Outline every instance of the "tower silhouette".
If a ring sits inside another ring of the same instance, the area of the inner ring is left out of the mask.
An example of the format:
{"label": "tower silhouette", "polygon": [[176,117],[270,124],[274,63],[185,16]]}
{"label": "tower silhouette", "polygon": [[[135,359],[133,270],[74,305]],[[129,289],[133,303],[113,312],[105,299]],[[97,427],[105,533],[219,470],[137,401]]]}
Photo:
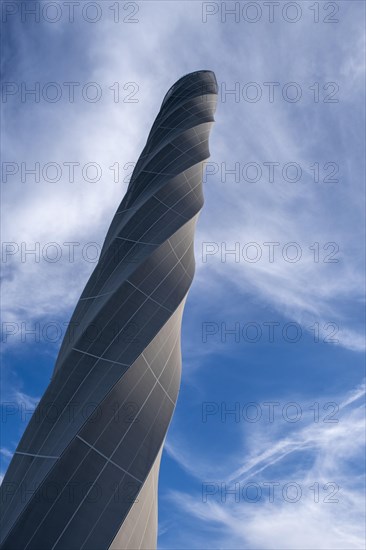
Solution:
{"label": "tower silhouette", "polygon": [[183,307],[194,273],[193,243],[196,220],[203,203],[202,186],[203,162],[209,157],[208,140],[216,105],[217,83],[212,71],[199,71],[184,76],[175,83],[166,95],[135,168],[127,191],[110,225],[99,260],[77,304],[59,352],[51,381],[30,421],[11,462],[1,488],[2,516],[1,523],[2,549],[56,550],[151,549],[156,547],[157,529],[157,488],[160,459],[165,437],[175,406],[180,385],[181,365],[180,335]]}

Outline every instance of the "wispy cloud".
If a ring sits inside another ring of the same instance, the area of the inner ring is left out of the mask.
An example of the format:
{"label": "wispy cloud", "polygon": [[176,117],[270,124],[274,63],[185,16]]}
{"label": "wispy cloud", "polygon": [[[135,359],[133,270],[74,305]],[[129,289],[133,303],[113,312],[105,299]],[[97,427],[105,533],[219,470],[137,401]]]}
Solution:
{"label": "wispy cloud", "polygon": [[[362,473],[365,425],[364,407],[365,387],[363,382],[359,387],[340,398],[340,415],[339,422],[334,424],[320,423],[310,423],[302,429],[293,429],[281,437],[266,428],[250,434],[250,446],[253,450],[241,465],[233,471],[226,471],[224,477],[218,466],[216,478],[212,467],[205,475],[201,467],[203,457],[196,457],[193,449],[187,447],[184,453],[176,450],[171,443],[168,448],[168,454],[182,467],[202,483],[208,478],[232,490],[237,483],[240,489],[250,482],[259,484],[263,488],[263,482],[275,482],[282,486],[289,482],[296,482],[302,491],[302,498],[295,504],[277,496],[272,503],[266,498],[255,504],[242,499],[238,502],[230,495],[222,502],[219,494],[209,497],[205,501],[195,493],[170,491],[167,498],[175,506],[208,530],[210,540],[215,541],[215,548],[268,549],[353,549],[364,548],[363,520],[365,511],[363,498],[364,480]],[[327,493],[321,493],[320,501],[316,503],[310,488],[314,483],[318,483],[321,491],[328,482],[339,487],[337,502],[325,502]],[[190,545],[198,549],[199,534],[192,531]],[[248,446],[240,452],[240,458],[248,452]],[[361,467],[355,469],[353,465],[356,460]],[[215,458],[210,456],[212,466],[216,463]],[[189,463],[185,454],[190,454]]]}
{"label": "wispy cloud", "polygon": [[[344,21],[352,30],[347,37],[347,45],[340,39],[330,53],[326,47],[328,37],[304,17],[301,28],[309,39],[298,44],[290,56],[273,59],[274,51],[288,52],[288,40],[294,38],[295,29],[288,26],[279,35],[277,27],[256,25],[243,27],[220,24],[219,18],[211,18],[209,27],[202,23],[202,6],[191,4],[188,11],[181,2],[145,2],[140,5],[139,24],[123,26],[123,33],[112,32],[108,20],[98,23],[91,34],[81,31],[83,51],[76,60],[80,82],[96,81],[104,87],[103,101],[96,104],[59,102],[51,104],[46,102],[21,104],[15,109],[8,105],[13,121],[4,125],[4,158],[28,165],[77,161],[81,166],[96,161],[102,168],[102,178],[94,184],[88,183],[79,174],[73,184],[68,181],[66,168],[57,184],[26,182],[7,186],[4,202],[12,217],[12,223],[4,225],[3,240],[31,247],[39,241],[41,251],[48,242],[60,243],[62,256],[59,262],[34,261],[31,254],[23,264],[20,253],[10,257],[4,267],[4,319],[15,322],[48,318],[66,320],[94,265],[83,258],[82,249],[87,242],[102,243],[110,219],[126,188],[126,182],[115,183],[109,167],[118,161],[124,180],[126,163],[135,161],[167,87],[184,72],[205,66],[216,70],[221,90],[253,81],[264,87],[262,82],[298,80],[306,93],[312,81],[319,79],[319,67],[327,66],[324,79],[339,82],[343,91],[341,109],[331,103],[324,109],[308,100],[300,104],[234,101],[231,95],[219,102],[216,125],[211,142],[212,161],[229,169],[237,163],[258,162],[299,163],[304,173],[300,183],[277,182],[237,183],[230,176],[223,182],[220,174],[206,180],[207,209],[203,211],[197,234],[197,284],[213,285],[215,279],[235,289],[237,302],[249,293],[259,297],[289,317],[303,323],[336,321],[342,328],[341,345],[356,351],[364,349],[365,343],[358,315],[350,319],[343,302],[362,305],[363,264],[361,260],[362,234],[362,174],[357,137],[361,122],[351,104],[362,95],[363,70],[360,44],[363,38],[352,11],[342,4]],[[199,262],[203,241],[225,243],[229,248],[235,243],[298,242],[303,250],[303,259],[296,265],[284,261],[249,263]],[[11,79],[48,81],[55,52],[51,43],[48,52],[49,67],[36,62],[43,46],[25,33],[18,45],[28,63],[11,64]],[[309,247],[314,243],[336,242],[340,246],[339,264],[313,263]],[[310,165],[334,160],[339,163],[339,184],[313,183]],[[123,82],[137,82],[138,104],[114,103],[109,87],[117,78]],[[70,66],[63,62],[57,65],[57,81],[70,81]],[[67,242],[79,242],[74,263],[68,260]],[[185,29],[184,37],[185,49],[172,47],[183,24]],[[213,39],[201,41],[202,33],[209,28]],[[312,47],[317,49],[317,65],[311,62]],[[21,123],[24,138],[19,141],[16,129]],[[158,44],[161,55],[148,55]],[[119,55],[126,46],[132,55]],[[259,39],[262,48],[251,47]],[[70,32],[66,25],[62,32]]]}
{"label": "wispy cloud", "polygon": [[30,410],[34,410],[40,400],[40,398],[31,396],[25,393],[18,390],[15,390],[13,394],[15,401],[18,405],[23,407],[29,411]]}
{"label": "wispy cloud", "polygon": [[14,453],[8,449],[3,447],[0,449],[0,453],[6,458],[10,458],[12,457]]}

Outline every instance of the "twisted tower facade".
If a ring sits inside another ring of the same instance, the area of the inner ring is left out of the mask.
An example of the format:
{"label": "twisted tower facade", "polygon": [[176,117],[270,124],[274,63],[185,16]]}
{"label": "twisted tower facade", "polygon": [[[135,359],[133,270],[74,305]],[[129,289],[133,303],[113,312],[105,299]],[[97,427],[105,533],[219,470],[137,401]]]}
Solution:
{"label": "twisted tower facade", "polygon": [[159,466],[163,444],[176,402],[180,383],[181,365],[180,336],[183,307],[194,273],[193,241],[196,219],[203,204],[202,187],[202,163],[209,157],[208,140],[217,100],[217,82],[211,71],[199,71],[184,76],[168,91],[131,178],[127,192],[111,223],[97,265],[80,297],[58,355],[52,379],[24,434],[7,471],[2,487],[2,549],[56,550],[151,549],[156,547],[157,525],[157,489]]}

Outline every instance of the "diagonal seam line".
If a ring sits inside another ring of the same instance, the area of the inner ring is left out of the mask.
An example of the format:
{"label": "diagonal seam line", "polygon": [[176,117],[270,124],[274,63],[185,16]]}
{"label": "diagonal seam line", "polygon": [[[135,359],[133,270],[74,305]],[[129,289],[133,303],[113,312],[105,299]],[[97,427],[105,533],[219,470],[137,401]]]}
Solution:
{"label": "diagonal seam line", "polygon": [[173,313],[173,310],[170,309],[163,305],[159,302],[151,297],[155,290],[149,295],[147,294],[138,287],[132,283],[129,279],[126,279],[126,282],[129,284],[134,288],[140,292],[146,297],[158,305],[162,308],[167,310],[169,313]]}
{"label": "diagonal seam line", "polygon": [[77,348],[73,347],[72,350],[86,355],[89,356],[108,362],[115,364],[122,365],[120,366],[130,367],[130,364],[126,364],[116,361],[104,358],[105,357],[95,355],[85,351],[81,350]]}
{"label": "diagonal seam line", "polygon": [[142,351],[141,355],[149,369],[152,374],[157,382],[164,392],[173,405],[175,406],[175,403],[168,394],[166,390],[162,384],[161,383],[158,377],[156,376],[147,360],[145,357],[143,352]]}
{"label": "diagonal seam line", "polygon": [[182,261],[183,255],[182,258],[179,258],[175,250],[170,241],[170,239],[167,240],[167,241],[170,246],[173,253],[178,261],[178,264],[181,265],[181,266],[188,277],[190,276],[189,274],[182,263]]}
{"label": "diagonal seam line", "polygon": [[19,451],[15,451],[14,455],[15,454],[40,458],[51,459],[58,459],[61,457],[57,456],[44,455],[33,453],[31,453]]}
{"label": "diagonal seam line", "polygon": [[109,462],[115,466],[126,474],[133,478],[137,481],[142,484],[143,483],[140,479],[136,477],[120,466],[112,460],[110,459],[100,451],[91,444],[81,437],[81,436],[77,435],[76,437],[93,450],[101,456],[108,462]]}
{"label": "diagonal seam line", "polygon": [[169,210],[173,212],[181,217],[186,220],[188,221],[192,218],[188,218],[179,212],[177,211],[172,207],[170,207],[165,203],[157,197],[155,196],[157,195],[152,195],[153,199],[154,198],[163,205]]}
{"label": "diagonal seam line", "polygon": [[130,239],[125,237],[117,236],[116,239],[123,240],[137,244],[152,245],[158,246],[162,243],[143,242],[145,241],[143,241]]}

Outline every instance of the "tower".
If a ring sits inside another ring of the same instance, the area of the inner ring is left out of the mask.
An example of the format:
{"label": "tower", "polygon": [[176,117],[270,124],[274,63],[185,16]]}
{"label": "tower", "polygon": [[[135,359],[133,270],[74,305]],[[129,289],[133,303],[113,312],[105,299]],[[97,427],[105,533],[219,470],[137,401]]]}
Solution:
{"label": "tower", "polygon": [[202,187],[202,163],[209,157],[208,141],[217,99],[217,83],[212,71],[199,71],[184,76],[173,85],[166,95],[135,168],[127,191],[110,225],[98,263],[77,304],[57,358],[52,378],[17,448],[1,487],[2,517],[2,549],[57,550],[150,549],[156,546],[157,516],[157,487],[160,459],[165,436],[175,407],[180,383],[181,365],[180,336],[183,307],[194,273],[193,239],[196,221],[203,204]]}

